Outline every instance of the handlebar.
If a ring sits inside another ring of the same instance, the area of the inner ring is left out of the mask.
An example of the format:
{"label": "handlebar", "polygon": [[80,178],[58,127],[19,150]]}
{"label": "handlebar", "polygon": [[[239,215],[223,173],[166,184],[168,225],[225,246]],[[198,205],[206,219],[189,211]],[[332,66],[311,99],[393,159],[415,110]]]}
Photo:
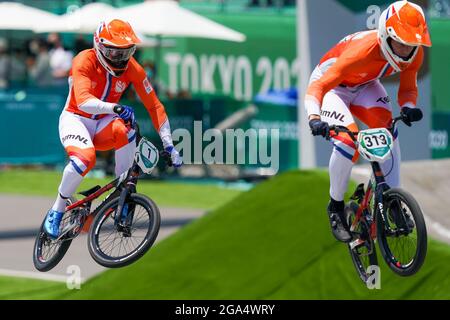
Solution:
{"label": "handlebar", "polygon": [[[173,164],[170,153],[164,150],[160,150],[159,153],[160,157],[164,160],[169,167],[172,167],[173,165]],[[130,127],[136,131],[136,144],[138,145],[141,139],[142,139],[142,135],[140,133],[140,128],[137,122],[135,121],[132,125],[130,122]]]}
{"label": "handlebar", "polygon": [[[354,142],[358,141],[357,140],[357,135],[360,133],[357,131],[355,132],[348,129],[347,127],[339,125],[331,125],[330,128],[330,132],[327,138],[331,138],[336,136],[340,133],[347,133]],[[392,119],[392,121],[391,125],[388,129],[391,133],[395,133],[394,132],[397,122],[405,120],[404,119],[402,115],[399,116]],[[335,134],[331,134],[331,130],[335,132]]]}
{"label": "handlebar", "polygon": [[170,153],[169,152],[165,150],[162,150],[158,153],[160,153],[160,157],[164,159],[168,166],[171,167],[173,166],[173,164]]}
{"label": "handlebar", "polygon": [[134,123],[130,123],[130,128],[135,130],[136,134],[136,144],[139,144],[140,140],[141,140],[142,136],[140,132],[140,128],[136,121]]}

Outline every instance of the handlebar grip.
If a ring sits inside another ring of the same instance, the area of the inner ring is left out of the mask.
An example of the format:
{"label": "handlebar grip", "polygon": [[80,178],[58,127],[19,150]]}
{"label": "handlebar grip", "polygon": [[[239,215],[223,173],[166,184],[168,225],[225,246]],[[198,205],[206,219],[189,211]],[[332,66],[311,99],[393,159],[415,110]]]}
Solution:
{"label": "handlebar grip", "polygon": [[139,143],[142,138],[142,136],[140,132],[140,128],[137,122],[135,120],[134,125],[134,127],[132,124],[132,128],[135,130],[136,134],[136,141],[138,145]]}
{"label": "handlebar grip", "polygon": [[[358,135],[358,132],[354,132],[350,130],[346,127],[341,125],[331,125],[330,128],[330,132],[329,137],[333,137],[338,135],[340,133],[347,133],[353,141],[355,141],[357,140],[356,136]],[[337,134],[333,135],[331,134],[331,131],[333,131]]]}
{"label": "handlebar grip", "polygon": [[173,166],[173,163],[169,152],[165,151],[166,150],[161,150],[160,153],[160,157],[164,159],[168,166],[171,167]]}
{"label": "handlebar grip", "polygon": [[118,114],[122,113],[124,109],[122,105],[116,104],[113,108],[113,112],[117,114]]}

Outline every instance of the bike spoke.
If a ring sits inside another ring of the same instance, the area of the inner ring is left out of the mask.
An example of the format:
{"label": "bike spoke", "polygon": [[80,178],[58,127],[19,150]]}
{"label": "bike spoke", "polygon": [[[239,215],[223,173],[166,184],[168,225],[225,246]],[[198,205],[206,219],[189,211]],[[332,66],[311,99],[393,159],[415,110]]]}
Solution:
{"label": "bike spoke", "polygon": [[121,236],[119,240],[118,253],[118,255],[116,256],[120,256],[121,249],[123,245],[123,237]]}
{"label": "bike spoke", "polygon": [[130,255],[142,245],[147,237],[152,223],[152,213],[142,205],[134,204],[134,208],[132,212],[133,217],[128,226],[115,226],[115,220],[112,213],[108,216],[112,218],[110,219],[105,218],[98,229],[97,239],[96,242],[98,247],[103,254],[114,259],[121,258]]}
{"label": "bike spoke", "polygon": [[[141,215],[141,210],[139,210],[137,215],[136,214],[135,212],[134,222],[136,223],[140,221],[144,216],[145,218],[145,214],[147,212],[144,212],[144,213],[141,217],[140,213]],[[136,216],[138,217],[137,219]]]}
{"label": "bike spoke", "polygon": [[110,229],[111,230],[108,234],[104,235],[106,234],[99,234],[99,240],[102,236],[104,240],[108,239],[111,235],[115,233],[116,231],[114,227],[114,225],[110,225],[112,226],[109,226],[105,228],[106,230]]}
{"label": "bike spoke", "polygon": [[55,245],[53,242],[48,249],[50,250],[47,251],[46,260],[48,260],[48,258],[52,256],[54,251],[55,251]]}
{"label": "bike spoke", "polygon": [[109,247],[108,245],[105,249],[105,251],[108,249],[110,249],[109,254],[111,254],[112,250],[116,247],[115,244],[115,243],[117,239],[118,234],[116,233],[113,240],[112,241],[111,243],[110,241]]}
{"label": "bike spoke", "polygon": [[116,249],[119,244],[120,246],[120,240],[118,244],[115,244],[117,239],[115,237],[113,244],[110,249],[108,254],[109,256],[113,256],[113,252],[115,248]]}
{"label": "bike spoke", "polygon": [[[394,235],[387,237],[387,242],[391,253],[395,258],[403,267],[408,265],[414,261],[417,245],[417,230],[414,228],[411,233],[407,234]],[[399,199],[396,199],[391,202],[388,208],[388,217],[393,217],[397,215],[396,219],[399,223],[404,224],[403,228],[408,228],[407,223],[406,216],[409,216],[413,223],[416,223],[408,207]],[[391,228],[398,233],[402,227],[397,225],[394,218],[393,220]],[[393,206],[398,212],[393,211]]]}
{"label": "bike spoke", "polygon": [[129,248],[128,254],[134,251],[137,248],[133,248],[134,246],[131,240],[130,241],[131,237],[128,237],[127,236],[125,245],[128,250]]}
{"label": "bike spoke", "polygon": [[137,246],[135,247],[139,247],[143,241],[144,240],[137,240],[140,239],[144,239],[147,237],[143,236],[134,236],[129,239],[131,239],[135,242],[132,243],[137,243]]}
{"label": "bike spoke", "polygon": [[[42,258],[46,261],[50,260],[52,258],[59,248],[59,244],[52,241],[51,241],[49,245],[44,245],[42,249],[42,255],[41,253]],[[45,251],[44,249],[45,247]]]}
{"label": "bike spoke", "polygon": [[[142,242],[139,242],[139,241],[134,238],[136,237],[130,237],[130,243],[131,241],[133,245],[137,248],[140,244]],[[137,245],[134,244],[137,243]]]}
{"label": "bike spoke", "polygon": [[115,232],[113,231],[107,235],[106,238],[104,238],[100,243],[100,236],[99,239],[99,246],[100,246],[106,242]]}
{"label": "bike spoke", "polygon": [[[115,248],[115,244],[117,239],[118,234],[115,231],[114,234],[114,238],[107,243],[103,248],[99,245],[100,250],[106,254],[111,254],[112,250]],[[101,243],[104,244],[102,243],[107,242],[105,241]]]}
{"label": "bike spoke", "polygon": [[141,224],[133,226],[132,231],[132,232],[142,230],[147,230],[148,228],[149,223],[141,223]]}

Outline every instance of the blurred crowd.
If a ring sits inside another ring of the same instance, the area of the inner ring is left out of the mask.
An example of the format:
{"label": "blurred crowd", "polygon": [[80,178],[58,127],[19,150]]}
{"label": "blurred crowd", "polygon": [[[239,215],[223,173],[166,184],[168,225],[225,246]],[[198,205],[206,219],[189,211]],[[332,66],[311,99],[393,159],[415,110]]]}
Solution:
{"label": "blurred crowd", "polygon": [[248,5],[250,7],[280,7],[291,6],[295,6],[296,2],[296,0],[249,0]]}
{"label": "blurred crowd", "polygon": [[[4,38],[0,38],[0,90],[15,87],[60,87],[68,85],[67,76],[68,78],[73,59],[79,52],[93,47],[91,41],[87,41],[82,35],[77,35],[71,43],[71,48],[64,47],[63,42],[59,34],[55,33],[51,33],[45,38],[39,37],[35,37],[25,40],[24,44],[10,49],[9,42]],[[171,93],[160,79],[156,80],[156,67],[153,61],[149,60],[145,60],[141,62],[154,89],[168,99],[179,98],[190,98],[189,93],[184,90],[176,93]],[[124,95],[130,99],[136,99],[128,89]],[[139,61],[140,49],[134,55]]]}
{"label": "blurred crowd", "polygon": [[435,18],[447,18],[447,20],[450,16],[450,0],[431,0],[430,3],[430,7],[429,11],[430,15],[431,16]]}
{"label": "blurred crowd", "polygon": [[6,88],[12,85],[28,85],[41,87],[58,86],[67,85],[67,77],[69,73],[74,55],[83,50],[90,47],[90,43],[84,40],[82,36],[77,37],[72,50],[66,49],[63,44],[59,34],[51,33],[45,38],[41,38],[37,37],[26,40],[25,45],[20,49],[10,49],[8,41],[4,38],[0,38],[0,88]]}

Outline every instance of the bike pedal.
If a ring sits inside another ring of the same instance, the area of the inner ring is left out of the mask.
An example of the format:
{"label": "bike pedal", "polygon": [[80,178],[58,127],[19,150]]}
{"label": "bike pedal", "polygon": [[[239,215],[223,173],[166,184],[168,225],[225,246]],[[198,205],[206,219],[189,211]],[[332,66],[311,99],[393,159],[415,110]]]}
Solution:
{"label": "bike pedal", "polygon": [[62,231],[60,235],[56,240],[58,241],[60,240],[67,234],[72,230],[78,225],[76,222],[73,223],[65,227]]}
{"label": "bike pedal", "polygon": [[351,244],[349,244],[351,249],[353,250],[358,247],[364,244],[365,242],[364,240],[357,238],[359,239],[357,239],[353,241],[349,243]]}
{"label": "bike pedal", "polygon": [[351,197],[349,198],[352,200],[358,201],[359,203],[363,199],[365,194],[364,185],[363,183],[362,183],[358,185],[355,191]]}

